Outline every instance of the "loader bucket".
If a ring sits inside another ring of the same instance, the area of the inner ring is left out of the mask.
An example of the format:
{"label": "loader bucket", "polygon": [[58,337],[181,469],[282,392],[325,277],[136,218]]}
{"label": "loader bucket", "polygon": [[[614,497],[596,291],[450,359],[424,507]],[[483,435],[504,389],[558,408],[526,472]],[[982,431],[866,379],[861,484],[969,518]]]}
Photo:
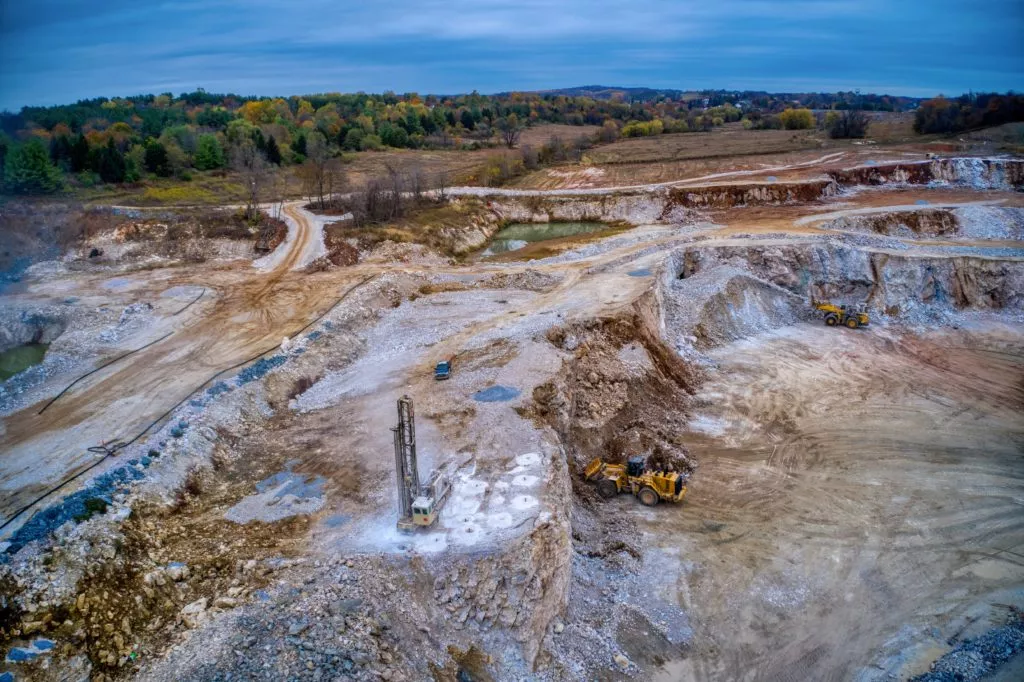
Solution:
{"label": "loader bucket", "polygon": [[600,473],[603,467],[603,461],[599,458],[595,458],[586,466],[584,473],[585,480],[590,480],[598,474]]}

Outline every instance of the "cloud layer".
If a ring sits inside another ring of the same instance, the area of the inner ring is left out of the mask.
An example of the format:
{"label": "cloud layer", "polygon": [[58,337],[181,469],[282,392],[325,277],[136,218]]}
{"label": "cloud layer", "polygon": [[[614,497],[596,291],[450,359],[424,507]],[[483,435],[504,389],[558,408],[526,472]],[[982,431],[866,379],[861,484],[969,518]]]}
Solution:
{"label": "cloud layer", "polygon": [[749,0],[611,2],[604,0],[384,0],[374,3],[255,0],[182,0],[158,3],[118,0],[85,4],[77,0],[0,2],[0,108],[18,109],[21,105],[63,103],[87,97],[205,89],[250,94],[293,94],[318,91],[487,92],[586,84],[641,85],[687,89],[711,87],[778,90],[861,90],[916,95],[1024,88],[1024,4],[1017,0],[968,3],[958,0],[771,1]]}

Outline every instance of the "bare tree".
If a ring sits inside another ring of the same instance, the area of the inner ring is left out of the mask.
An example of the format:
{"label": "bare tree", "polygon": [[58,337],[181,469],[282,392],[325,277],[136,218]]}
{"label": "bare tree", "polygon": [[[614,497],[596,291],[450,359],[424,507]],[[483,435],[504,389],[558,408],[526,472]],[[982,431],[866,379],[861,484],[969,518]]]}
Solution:
{"label": "bare tree", "polygon": [[251,139],[244,139],[232,148],[231,155],[231,166],[241,177],[241,182],[246,191],[246,204],[245,215],[247,220],[255,222],[259,216],[259,205],[261,196],[270,177],[269,165],[262,152],[260,152]]}
{"label": "bare tree", "polygon": [[422,170],[419,165],[414,165],[406,174],[407,178],[406,181],[408,186],[408,190],[412,197],[413,201],[417,204],[421,201],[425,188],[425,179]]}
{"label": "bare tree", "polygon": [[334,185],[340,182],[340,165],[331,154],[324,136],[318,132],[312,132],[307,137],[307,152],[305,164],[304,181],[309,183],[310,195],[314,194],[318,200],[318,206],[322,209],[326,208],[326,200],[330,198],[335,188]]}
{"label": "bare tree", "polygon": [[439,170],[436,175],[436,182],[437,196],[440,201],[444,201],[446,198],[446,194],[448,183],[447,172],[444,170]]}
{"label": "bare tree", "polygon": [[871,120],[865,112],[858,110],[845,110],[841,112],[829,112],[825,119],[825,128],[831,138],[862,138],[866,136],[868,127]]}
{"label": "bare tree", "polygon": [[508,149],[513,149],[518,142],[522,131],[517,115],[513,113],[508,116],[499,120],[497,125],[501,139]]}

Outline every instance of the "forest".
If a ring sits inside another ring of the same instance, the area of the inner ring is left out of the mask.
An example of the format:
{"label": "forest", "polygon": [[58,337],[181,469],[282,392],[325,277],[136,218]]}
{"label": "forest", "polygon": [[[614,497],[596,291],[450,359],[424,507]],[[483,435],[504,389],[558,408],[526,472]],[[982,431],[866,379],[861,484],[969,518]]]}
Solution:
{"label": "forest", "polygon": [[774,94],[748,91],[683,92],[591,86],[560,91],[482,95],[476,92],[454,96],[403,94],[333,93],[271,98],[195,92],[83,100],[70,105],[23,107],[19,113],[0,112],[0,161],[6,193],[43,194],[57,191],[68,184],[87,187],[101,183],[134,183],[151,176],[190,180],[193,173],[243,166],[255,156],[271,165],[304,165],[313,146],[319,156],[336,157],[347,152],[373,151],[387,148],[472,150],[485,147],[514,146],[521,128],[543,123],[601,126],[593,141],[606,144],[619,138],[706,131],[739,120],[748,128],[805,129],[821,125],[833,137],[864,137],[868,119],[842,112],[917,110],[916,130],[922,133],[940,133],[1022,119],[1020,95],[966,95],[953,101],[939,98],[922,102],[911,98],[855,93]]}

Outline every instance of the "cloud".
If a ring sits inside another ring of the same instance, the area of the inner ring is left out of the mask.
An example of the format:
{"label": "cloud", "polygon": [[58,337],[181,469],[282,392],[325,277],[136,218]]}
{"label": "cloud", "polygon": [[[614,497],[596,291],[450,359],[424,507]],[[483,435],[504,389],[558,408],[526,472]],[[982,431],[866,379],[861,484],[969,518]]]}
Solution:
{"label": "cloud", "polygon": [[37,0],[0,3],[0,107],[16,108],[27,103],[61,103],[85,97],[204,88],[252,94],[293,94],[309,91],[385,90],[430,92],[489,91],[551,87],[595,82],[684,88],[705,87],[784,89],[885,88],[894,93],[958,92],[968,89],[1022,89],[1024,78],[1024,6],[1017,0],[990,0],[982,6],[955,0],[774,1],[770,0],[647,0],[641,4],[604,0],[385,0],[373,3],[261,0],[175,0],[170,2]]}

